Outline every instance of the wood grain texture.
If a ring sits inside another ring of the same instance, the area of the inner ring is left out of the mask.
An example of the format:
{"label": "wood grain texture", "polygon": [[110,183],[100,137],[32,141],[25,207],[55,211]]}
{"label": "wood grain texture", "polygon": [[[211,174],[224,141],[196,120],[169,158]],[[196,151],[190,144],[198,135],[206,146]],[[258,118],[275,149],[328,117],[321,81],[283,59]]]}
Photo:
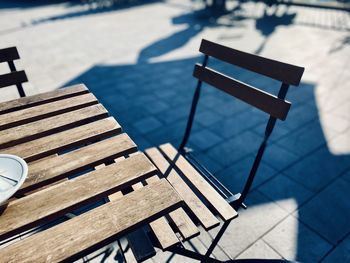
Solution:
{"label": "wood grain texture", "polygon": [[47,230],[10,245],[0,250],[0,258],[5,262],[50,262],[71,261],[107,243],[140,226],[164,215],[181,206],[183,202],[179,196],[164,179],[156,183],[129,194],[119,200],[106,204],[51,228]]}
{"label": "wood grain texture", "polygon": [[48,156],[63,150],[78,146],[108,137],[112,135],[116,135],[121,132],[121,126],[117,123],[113,117],[108,117],[110,118],[103,119],[74,128],[51,135],[34,140],[1,150],[2,153],[17,155],[29,162]]}
{"label": "wood grain texture", "polygon": [[234,79],[213,70],[209,68],[206,68],[196,63],[193,75],[200,80],[205,82],[235,97],[265,112],[271,115],[276,118],[283,120],[286,118],[291,105],[290,103],[278,98],[275,96]]}
{"label": "wood grain texture", "polygon": [[35,95],[12,100],[0,103],[0,114],[2,114],[19,110],[40,105],[67,98],[84,94],[89,93],[89,92],[85,85],[81,84],[53,91]]}
{"label": "wood grain texture", "polygon": [[25,72],[23,71],[16,71],[9,73],[0,75],[0,88],[6,87],[23,83],[28,81],[28,79]]}
{"label": "wood grain texture", "polygon": [[[201,224],[206,230],[211,229],[219,225],[219,221],[203,203],[186,183],[177,172],[173,169],[169,163],[157,148],[152,148],[145,150],[146,154],[161,172],[163,175],[171,184],[177,191],[184,200],[190,209]],[[175,223],[179,228],[181,234],[187,239],[198,234],[198,229],[191,224],[189,225],[181,225],[189,221],[192,222],[190,219],[179,219],[175,217],[171,217]]]}
{"label": "wood grain texture", "polygon": [[[171,161],[174,165],[176,165],[181,172],[189,181],[201,194],[212,206],[218,213],[224,221],[228,221],[238,216],[237,212],[233,209],[219,193],[208,183],[188,161],[181,155],[178,152],[171,144],[167,143],[160,146],[160,149],[170,162]],[[173,184],[178,192],[181,187],[177,187]]]}
{"label": "wood grain texture", "polygon": [[[177,244],[180,242],[176,235],[168,223],[168,222],[165,217],[162,217],[154,221],[149,224],[156,237],[157,238],[160,245],[160,248],[164,251],[172,246]],[[145,180],[148,184],[152,184],[157,182],[160,180],[157,176],[153,176]],[[138,184],[133,186],[133,189],[136,190],[141,188],[144,186],[140,183]]]}
{"label": "wood grain texture", "polygon": [[90,93],[81,95],[53,102],[52,101],[49,105],[45,104],[30,108],[8,113],[1,116],[0,121],[0,130],[9,128],[42,119],[50,117],[85,107],[93,105],[98,103],[97,99]]}
{"label": "wood grain texture", "polygon": [[92,168],[102,163],[130,153],[135,152],[137,148],[134,142],[124,133],[117,136],[92,144],[53,158],[48,160],[38,161],[29,165],[29,174],[20,191],[20,192],[29,191],[64,178],[76,172],[82,171],[88,168]]}
{"label": "wood grain texture", "polygon": [[0,63],[5,62],[12,61],[16,60],[20,58],[16,47],[7,47],[9,48],[0,49]]}
{"label": "wood grain texture", "polygon": [[0,149],[10,147],[15,145],[21,143],[29,141],[45,136],[65,130],[85,124],[94,120],[97,120],[108,116],[108,111],[100,104],[95,105],[73,111],[37,121],[18,126],[8,129],[0,131]]}
{"label": "wood grain texture", "polygon": [[[183,239],[183,240],[187,240],[200,234],[199,230],[186,213],[183,209],[184,208],[180,208],[168,214],[176,226]],[[155,234],[162,246],[162,249],[165,250],[171,246],[178,243],[179,241],[176,235],[173,237],[170,236],[174,234],[172,229],[166,229],[165,224],[165,222],[168,227],[169,225],[166,219],[164,223],[156,222],[152,226],[153,221],[150,225]],[[160,180],[158,176],[153,176],[145,180],[149,184],[155,183]],[[168,247],[164,245],[168,243]],[[171,240],[166,240],[171,238]],[[163,245],[161,241],[163,241]]]}
{"label": "wood grain texture", "polygon": [[304,71],[304,68],[285,63],[251,54],[234,49],[203,39],[200,48],[200,52],[218,59],[240,67],[266,76],[283,82],[287,84],[294,85],[299,85],[302,76]]}
{"label": "wood grain texture", "polygon": [[147,157],[140,153],[121,162],[112,164],[78,177],[50,187],[46,189],[9,203],[7,207],[2,213],[0,217],[0,240],[22,232],[43,223],[46,223],[75,209],[82,206],[105,197],[109,194],[120,190],[132,185],[132,184],[155,174],[157,170]]}

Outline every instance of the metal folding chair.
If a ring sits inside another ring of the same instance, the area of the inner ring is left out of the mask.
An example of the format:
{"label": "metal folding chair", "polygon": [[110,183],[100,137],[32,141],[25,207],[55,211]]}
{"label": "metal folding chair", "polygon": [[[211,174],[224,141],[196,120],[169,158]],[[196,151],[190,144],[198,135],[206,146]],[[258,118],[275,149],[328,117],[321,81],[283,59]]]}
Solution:
{"label": "metal folding chair", "polygon": [[[204,54],[203,64],[195,64],[193,76],[198,79],[194,95],[187,125],[181,145],[177,150],[169,144],[165,144],[145,150],[145,152],[153,163],[158,167],[161,172],[159,176],[167,178],[183,197],[186,203],[191,204],[191,200],[184,189],[184,181],[210,210],[216,212],[224,222],[205,255],[188,250],[180,243],[164,248],[161,243],[161,229],[152,229],[163,249],[178,254],[205,262],[219,262],[210,256],[231,221],[236,217],[234,213],[242,207],[246,208],[244,202],[251,188],[268,142],[277,120],[285,120],[289,111],[291,103],[285,100],[286,95],[290,85],[298,86],[305,69],[304,68],[269,59],[230,48],[203,39],[199,51]],[[204,82],[262,111],[269,115],[263,139],[259,147],[243,188],[241,192],[233,194],[209,171],[197,160],[186,146],[190,135],[203,83]],[[208,67],[208,62],[211,57],[241,68],[279,81],[281,85],[277,96],[273,95],[216,71]],[[215,222],[211,225],[206,224],[204,215],[188,206],[190,211],[186,212],[193,222],[201,224],[207,230],[216,226]],[[169,223],[182,234],[180,224],[177,225],[176,218],[170,214]],[[182,242],[190,239],[183,236]],[[233,212],[229,211],[227,204],[232,208]]]}
{"label": "metal folding chair", "polygon": [[28,81],[26,74],[23,70],[19,71],[17,71],[15,66],[14,61],[20,59],[18,52],[16,47],[9,47],[11,48],[0,49],[0,63],[7,62],[10,70],[11,72],[9,73],[0,75],[0,88],[8,87],[9,86],[16,85],[17,89],[21,98],[26,96],[22,84],[23,83]]}

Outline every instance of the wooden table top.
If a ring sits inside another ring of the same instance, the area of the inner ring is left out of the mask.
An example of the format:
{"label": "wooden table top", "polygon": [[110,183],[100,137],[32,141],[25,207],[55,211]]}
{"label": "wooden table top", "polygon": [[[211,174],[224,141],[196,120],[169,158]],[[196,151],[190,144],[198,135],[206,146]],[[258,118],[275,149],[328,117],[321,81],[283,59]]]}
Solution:
{"label": "wooden table top", "polygon": [[[107,111],[83,84],[67,88],[6,102],[0,104],[0,153],[12,154],[22,157],[28,163],[29,171],[27,179],[15,196],[0,208],[0,260],[7,262],[46,262],[69,261],[83,256],[141,226],[165,215],[183,205],[182,199],[165,179],[161,179],[153,184],[140,187],[131,187],[136,184],[140,186],[148,178],[156,175],[158,171],[145,155],[137,151],[137,146],[121,128],[117,121],[109,115]],[[72,212],[80,214],[70,219],[63,216]],[[111,202],[102,202],[96,207],[96,203],[107,198]],[[88,209],[89,205],[95,207]]]}

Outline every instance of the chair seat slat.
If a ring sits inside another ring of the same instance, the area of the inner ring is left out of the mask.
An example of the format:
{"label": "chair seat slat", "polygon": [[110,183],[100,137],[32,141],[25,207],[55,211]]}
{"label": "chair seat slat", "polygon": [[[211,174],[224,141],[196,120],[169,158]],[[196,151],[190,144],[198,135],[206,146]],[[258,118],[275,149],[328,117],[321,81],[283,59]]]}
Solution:
{"label": "chair seat slat", "polygon": [[159,146],[160,150],[173,165],[175,165],[188,180],[201,194],[211,205],[218,213],[224,221],[228,221],[233,219],[238,216],[237,212],[233,209],[219,193],[208,183],[188,161],[169,143],[165,144]]}
{"label": "chair seat slat", "polygon": [[219,221],[204,204],[191,189],[180,176],[171,166],[170,164],[160,152],[155,148],[150,148],[145,151],[147,155],[162,173],[165,178],[169,181],[182,197],[192,212],[196,217],[202,226],[207,230],[211,229],[219,225]]}

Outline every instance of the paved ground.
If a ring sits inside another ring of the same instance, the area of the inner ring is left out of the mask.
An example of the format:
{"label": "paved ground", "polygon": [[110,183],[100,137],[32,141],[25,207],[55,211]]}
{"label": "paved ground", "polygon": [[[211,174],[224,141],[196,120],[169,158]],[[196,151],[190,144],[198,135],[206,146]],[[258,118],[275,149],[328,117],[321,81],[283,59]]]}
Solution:
{"label": "paved ground", "polygon": [[[249,209],[241,212],[240,217],[233,222],[214,254],[221,259],[246,258],[282,258],[307,262],[350,262],[350,89],[350,51],[349,42],[350,18],[347,12],[297,7],[271,9],[264,13],[264,5],[249,3],[218,19],[207,21],[198,10],[199,2],[174,1],[134,3],[131,7],[119,6],[113,8],[79,4],[75,1],[47,5],[18,3],[22,1],[3,1],[0,5],[0,47],[17,45],[22,57],[19,66],[26,69],[30,82],[25,88],[29,95],[59,88],[70,84],[84,82],[117,119],[142,149],[152,145],[170,141],[177,145],[183,133],[195,82],[191,76],[193,64],[203,59],[197,51],[202,37],[230,46],[306,67],[300,88],[292,87],[288,96],[293,105],[287,121],[278,123],[248,202]],[[205,85],[190,143],[198,157],[234,192],[239,190],[263,132],[266,116]],[[212,66],[222,69],[237,78],[271,91],[278,89],[275,82],[211,61]],[[88,257],[92,261],[112,261],[121,259],[113,247]],[[204,252],[216,230],[210,235],[203,234],[187,246]],[[187,262],[183,258],[160,252],[149,262]],[[1,91],[0,101],[18,96],[13,88]]]}

